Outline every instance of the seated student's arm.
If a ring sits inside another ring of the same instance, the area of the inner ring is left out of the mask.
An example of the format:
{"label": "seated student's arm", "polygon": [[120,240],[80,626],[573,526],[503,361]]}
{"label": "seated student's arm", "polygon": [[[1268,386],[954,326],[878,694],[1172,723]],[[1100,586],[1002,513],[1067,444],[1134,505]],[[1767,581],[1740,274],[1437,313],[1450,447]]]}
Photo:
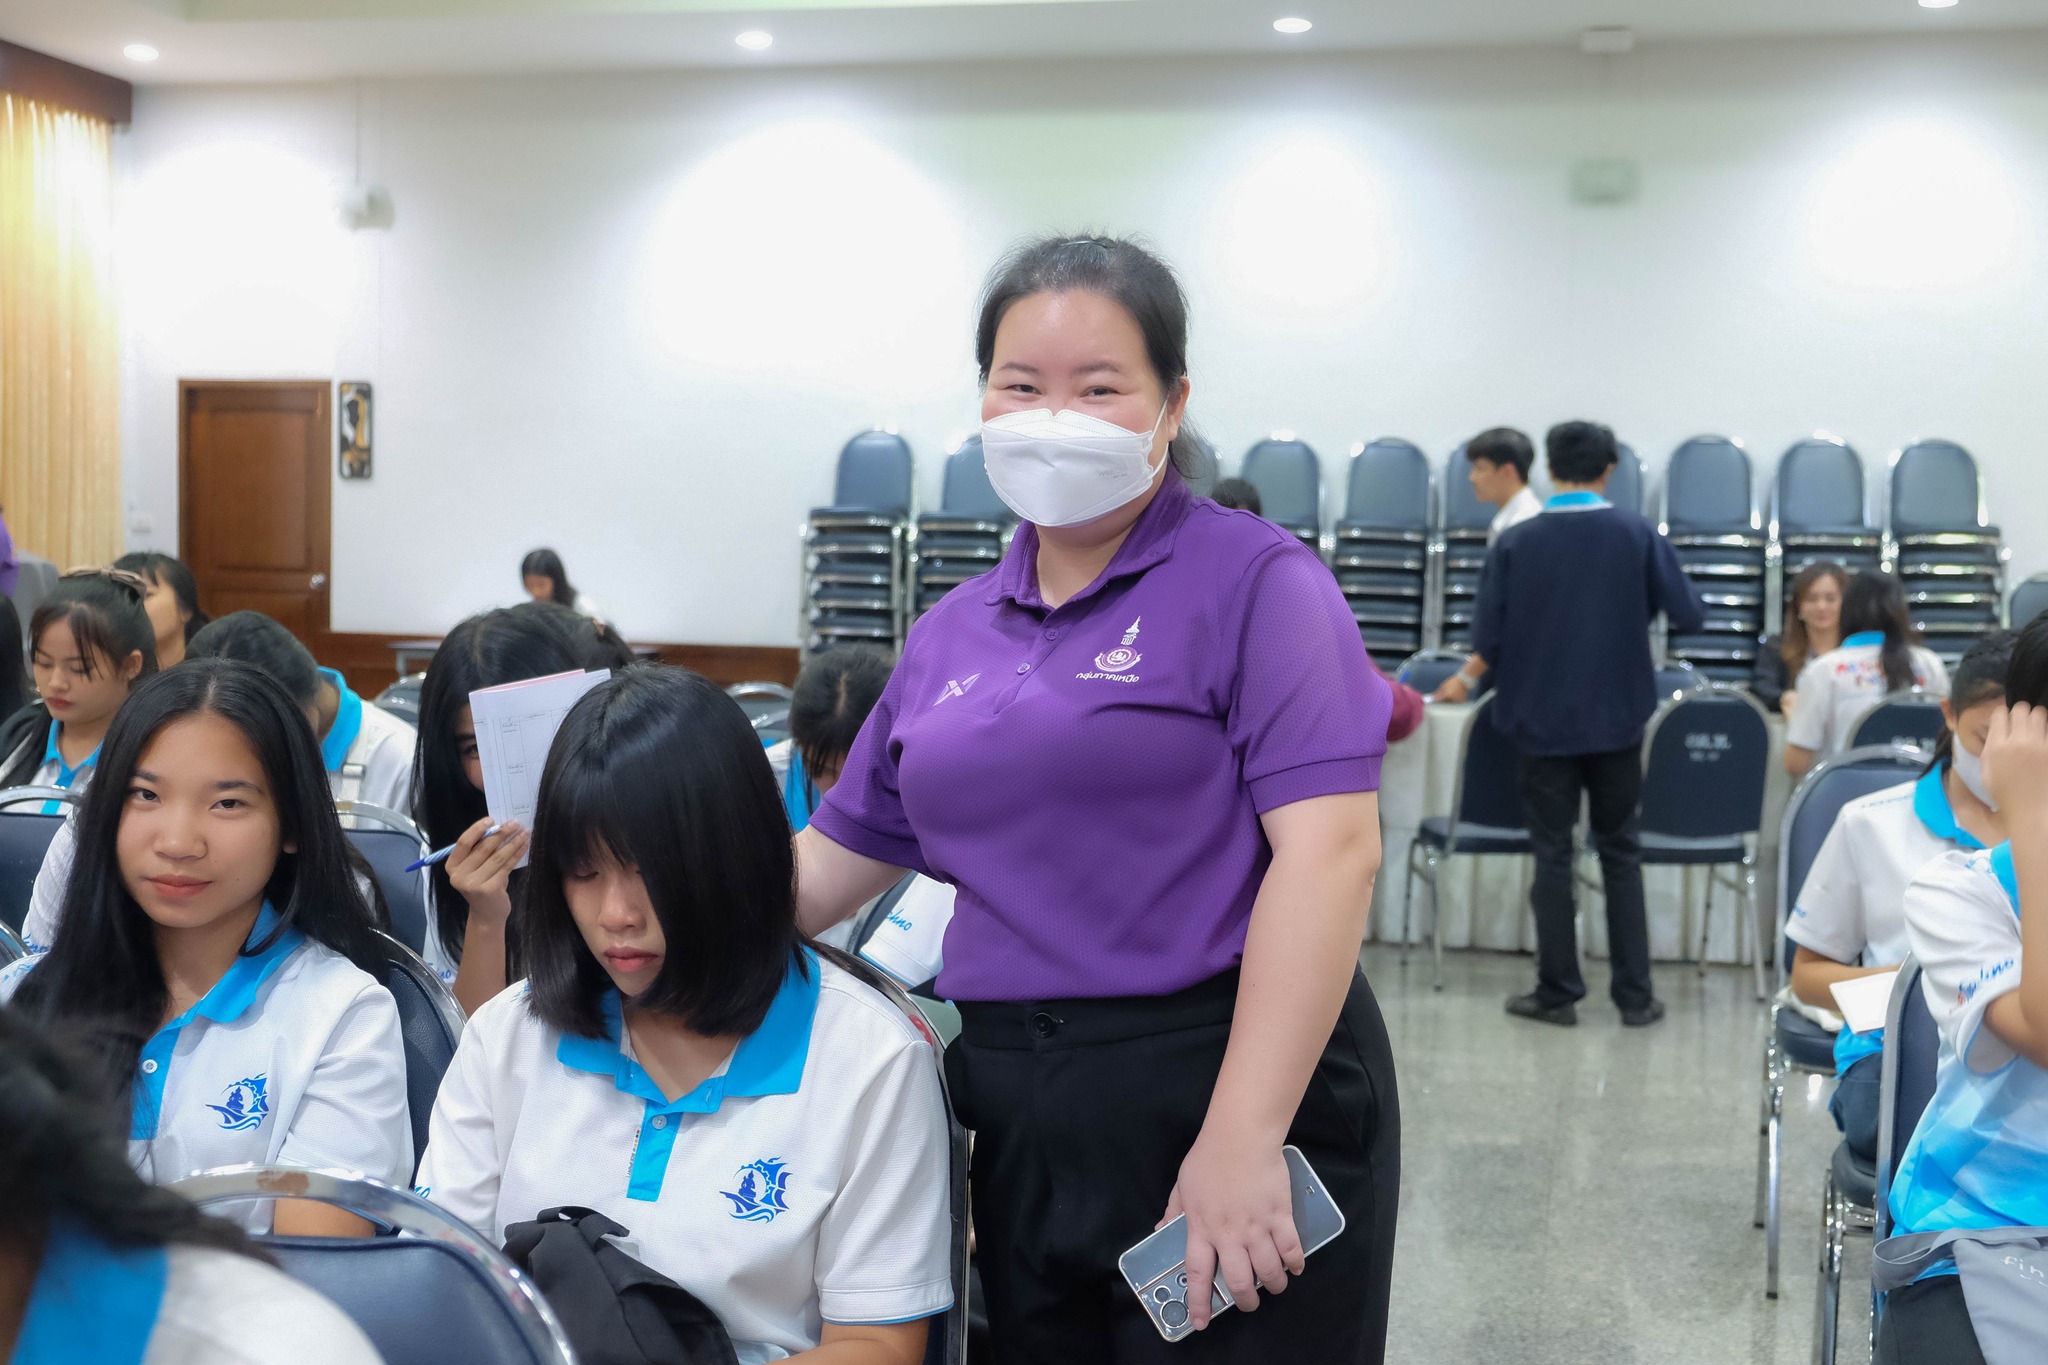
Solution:
{"label": "seated student's arm", "polygon": [[53,944],[75,860],[77,809],[74,805],[53,834],[33,884],[30,903],[20,930],[25,945],[31,953],[47,951]]}
{"label": "seated student's arm", "polygon": [[1830,1010],[1839,1010],[1830,988],[1833,983],[1895,971],[1895,966],[1853,966],[1801,946],[1795,949],[1795,958],[1789,981],[1793,993],[1804,1003]]}
{"label": "seated student's arm", "polygon": [[497,1226],[498,1198],[511,1133],[516,1126],[525,1091],[517,1067],[496,1065],[508,1048],[507,1034],[526,1009],[523,991],[497,1001],[470,1020],[438,1092],[430,1120],[428,1143],[414,1178],[413,1191],[498,1242],[502,1231]]}
{"label": "seated student's arm", "polygon": [[488,815],[474,823],[458,840],[445,864],[450,883],[468,905],[461,958],[452,990],[466,1015],[473,1015],[508,985],[507,977],[507,928],[511,911],[509,877],[528,848],[531,836],[517,822],[509,822],[496,834],[485,837],[492,823]]}
{"label": "seated student's arm", "polygon": [[[360,1171],[374,1179],[402,1187],[413,1160],[402,1033],[396,1003],[384,986],[366,981],[330,1034],[278,1151],[279,1165]],[[280,1201],[275,1208],[274,1231],[288,1235],[368,1236],[372,1229],[368,1222],[333,1206],[303,1201]]]}
{"label": "seated student's arm", "polygon": [[1784,711],[1782,704],[1788,690],[1787,669],[1779,649],[1780,637],[1772,636],[1760,640],[1754,660],[1750,688],[1751,694],[1770,711]]}
{"label": "seated student's arm", "polygon": [[1992,1001],[1985,1011],[1985,1026],[2010,1048],[2037,1066],[2048,1067],[2048,709],[2021,702],[1994,718],[1984,749],[1986,781],[2011,834],[2011,848],[2019,896],[2019,983]]}
{"label": "seated student's arm", "polygon": [[1432,699],[1441,702],[1461,702],[1468,699],[1472,689],[1490,668],[1489,659],[1496,655],[1504,626],[1506,558],[1508,551],[1496,544],[1488,553],[1484,562],[1475,600],[1471,642],[1472,652],[1460,670],[1437,689]]}
{"label": "seated student's arm", "polygon": [[823,1324],[820,1346],[790,1358],[805,1365],[917,1365],[924,1359],[928,1332],[928,1321],[920,1320],[906,1323],[862,1325]]}
{"label": "seated student's arm", "polygon": [[1828,742],[1827,728],[1831,717],[1830,676],[1822,671],[1814,661],[1803,669],[1793,692],[1786,696],[1787,721],[1783,762],[1787,772],[1795,782],[1804,777]]}
{"label": "seated student's arm", "polygon": [[1866,891],[1860,869],[1868,857],[1869,827],[1860,807],[1845,811],[1830,830],[1816,854],[1786,923],[1786,934],[1797,946],[1789,985],[1801,1002],[1833,1011],[1838,1008],[1829,988],[1833,982],[1892,970],[1888,967],[1857,967],[1869,943]]}
{"label": "seated student's arm", "polygon": [[1671,631],[1682,633],[1700,630],[1705,622],[1705,604],[1697,586],[1685,573],[1668,539],[1659,533],[1651,536],[1651,562],[1652,610],[1662,612]]}

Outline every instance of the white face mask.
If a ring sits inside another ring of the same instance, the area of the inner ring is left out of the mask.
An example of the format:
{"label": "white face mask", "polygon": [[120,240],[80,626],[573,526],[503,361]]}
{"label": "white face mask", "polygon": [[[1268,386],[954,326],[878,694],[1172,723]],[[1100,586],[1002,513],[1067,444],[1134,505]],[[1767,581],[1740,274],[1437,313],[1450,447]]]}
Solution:
{"label": "white face mask", "polygon": [[1144,494],[1158,469],[1150,460],[1154,439],[1165,414],[1164,406],[1150,431],[1134,432],[1077,411],[1038,409],[1004,414],[983,423],[982,436],[985,466],[995,492],[1019,517],[1041,527],[1065,527],[1085,523],[1121,508]]}
{"label": "white face mask", "polygon": [[1951,758],[1953,771],[1966,788],[1988,807],[1994,811],[1998,808],[1985,783],[1981,755],[1971,753],[1957,740],[1952,742]]}

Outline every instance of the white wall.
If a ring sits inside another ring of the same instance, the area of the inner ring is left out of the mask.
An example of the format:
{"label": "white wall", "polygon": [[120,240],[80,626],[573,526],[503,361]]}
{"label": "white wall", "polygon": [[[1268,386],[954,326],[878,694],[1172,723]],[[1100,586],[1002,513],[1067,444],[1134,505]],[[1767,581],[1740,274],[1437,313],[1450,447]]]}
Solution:
{"label": "white wall", "polygon": [[[1429,54],[1319,61],[1172,62],[383,82],[354,87],[147,89],[121,149],[127,274],[126,490],[135,545],[176,543],[176,379],[308,376],[373,380],[378,401],[375,480],[335,485],[333,626],[342,631],[437,631],[473,608],[515,597],[517,555],[548,542],[636,638],[783,645],[795,640],[796,527],[806,507],[828,500],[835,448],[865,424],[895,423],[912,442],[931,498],[943,451],[976,421],[970,313],[981,272],[1022,234],[1084,227],[1145,234],[1182,269],[1194,303],[1196,418],[1230,457],[1274,427],[1292,427],[1317,446],[1333,479],[1354,439],[1402,433],[1437,455],[1482,425],[1603,418],[1657,466],[1677,441],[1705,430],[1740,435],[1762,462],[1817,427],[1845,435],[1873,462],[1915,435],[1951,435],[1978,453],[2020,574],[2048,568],[2041,449],[2048,230],[2048,34],[2007,37],[1652,47],[1613,65],[1559,51]],[[1582,155],[1628,155],[1642,164],[1642,195],[1623,208],[1573,205],[1566,170]],[[391,231],[342,233],[330,204],[357,162],[397,205]]]}

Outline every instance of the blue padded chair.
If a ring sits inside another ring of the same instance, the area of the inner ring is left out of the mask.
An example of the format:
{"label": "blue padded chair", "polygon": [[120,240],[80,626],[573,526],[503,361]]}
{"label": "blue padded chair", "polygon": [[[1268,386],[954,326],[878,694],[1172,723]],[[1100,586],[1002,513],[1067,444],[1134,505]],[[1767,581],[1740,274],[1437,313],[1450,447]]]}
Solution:
{"label": "blue padded chair", "polygon": [[574,1365],[576,1358],[559,1320],[522,1269],[467,1225],[420,1197],[357,1175],[280,1166],[243,1165],[196,1173],[168,1187],[205,1209],[288,1195],[337,1206],[406,1236],[362,1238],[305,1238],[268,1235],[253,1239],[290,1276],[324,1295],[361,1328],[387,1365]]}
{"label": "blue padded chair", "polygon": [[1355,448],[1350,463],[1343,526],[1407,534],[1427,531],[1431,506],[1432,474],[1426,457],[1417,445],[1400,438],[1383,437]]}
{"label": "blue padded chair", "polygon": [[1288,436],[1277,435],[1253,444],[1243,459],[1240,475],[1258,490],[1265,518],[1293,532],[1312,548],[1318,548],[1321,528],[1322,485],[1319,459],[1308,444]]}
{"label": "blue padded chair", "polygon": [[[1888,1191],[1912,1135],[1935,1093],[1938,1079],[1939,1031],[1926,1001],[1921,968],[1910,954],[1901,966],[1888,1006],[1884,1051],[1880,1066],[1879,1132],[1875,1173],[1874,1237],[1880,1241],[1892,1233]],[[1881,1299],[1874,1304],[1873,1327],[1882,1310]]]}
{"label": "blue padded chair", "polygon": [[1979,466],[1967,450],[1951,440],[1926,439],[1905,446],[1891,456],[1884,564],[1899,576],[1918,627],[1935,653],[1953,662],[1977,639],[1999,624],[2005,554],[1999,529],[1989,523]]}
{"label": "blue padded chair", "polygon": [[1882,539],[1869,521],[1863,463],[1856,451],[1838,438],[1821,434],[1792,444],[1782,456],[1772,485],[1771,528],[1781,548],[1782,573],[1789,578],[1814,561],[1830,559],[1844,563],[1851,571],[1878,568],[1881,559]]}
{"label": "blue padded chair", "polygon": [[909,445],[900,435],[884,430],[870,430],[849,440],[838,455],[833,508],[864,510],[902,515],[910,509],[912,493],[913,461]]}
{"label": "blue padded chair", "polygon": [[1644,479],[1642,463],[1636,452],[1628,444],[1617,442],[1617,462],[1609,477],[1604,496],[1612,505],[1640,513],[1644,505]]}
{"label": "blue padded chair", "polygon": [[1749,457],[1738,442],[1721,436],[1700,436],[1684,442],[1673,452],[1665,473],[1657,518],[1685,572],[1695,582],[1707,610],[1701,630],[1669,635],[1666,647],[1672,658],[1690,662],[1716,681],[1743,682],[1751,677],[1758,640],[1764,634],[1767,543],[1757,511]]}
{"label": "blue padded chair", "polygon": [[909,446],[897,433],[873,429],[849,440],[838,457],[833,505],[812,510],[803,534],[802,635],[806,657],[844,643],[865,642],[887,649],[900,648],[909,594],[905,548],[914,498],[914,464]]}
{"label": "blue padded chair", "polygon": [[[1820,760],[1790,794],[1781,825],[1777,898],[1777,994],[1782,995],[1797,946],[1783,932],[1808,872],[1842,807],[1858,797],[1914,780],[1925,765],[1927,753],[1891,745],[1846,750]],[[1767,1296],[1777,1298],[1778,1284],[1783,1101],[1786,1077],[1794,1071],[1833,1077],[1835,1037],[1774,996],[1763,1056],[1763,1085],[1755,1220],[1767,1233]]]}
{"label": "blue padded chair", "polygon": [[1847,748],[1894,744],[1907,744],[1931,748],[1946,727],[1941,708],[1942,695],[1923,688],[1914,687],[1887,694],[1876,701],[1850,725]]}
{"label": "blue padded chair", "polygon": [[389,935],[378,934],[388,962],[380,980],[391,993],[398,1008],[406,1064],[408,1109],[413,1142],[415,1170],[426,1148],[431,1115],[441,1081],[453,1059],[466,1019],[451,990],[415,952]]}
{"label": "blue padded chair", "polygon": [[1427,698],[1450,677],[1461,669],[1467,657],[1463,652],[1452,650],[1422,650],[1412,655],[1401,663],[1394,675],[1395,680],[1415,689]]}
{"label": "blue padded chair", "polygon": [[2009,600],[2007,616],[2008,626],[2015,631],[2022,629],[2044,611],[2048,611],[2048,574],[2035,574],[2014,587]]}
{"label": "blue padded chair", "polygon": [[1499,509],[1479,500],[1470,481],[1470,466],[1463,443],[1450,453],[1443,471],[1437,535],[1440,570],[1438,577],[1438,639],[1445,648],[1469,647],[1478,584],[1487,554],[1490,526]]}
{"label": "blue padded chair", "polygon": [[[1772,747],[1768,719],[1761,705],[1745,690],[1725,685],[1672,694],[1651,719],[1643,744],[1644,777],[1639,828],[1643,864],[1708,869],[1700,923],[1699,971],[1703,975],[1716,884],[1725,878],[1740,907],[1736,933],[1737,956],[1741,956],[1745,924],[1756,924],[1757,843],[1762,827],[1764,794]],[[1756,957],[1757,995],[1765,996],[1762,947]]]}
{"label": "blue padded chair", "polygon": [[986,518],[1001,521],[1013,519],[1013,514],[995,492],[988,476],[980,436],[976,434],[968,437],[947,459],[943,472],[940,510],[948,515]]}
{"label": "blue padded chair", "polygon": [[417,727],[419,723],[420,697],[426,674],[422,672],[415,672],[399,679],[378,694],[373,703],[377,708],[404,720]]}
{"label": "blue padded chair", "polygon": [[390,914],[394,936],[416,954],[424,951],[427,928],[428,870],[407,871],[409,866],[427,854],[429,846],[424,834],[410,819],[395,811],[368,803],[343,801],[335,804],[347,837],[368,863]]}
{"label": "blue padded chair", "polygon": [[912,616],[921,615],[953,588],[990,570],[1004,556],[1017,520],[994,491],[987,474],[980,435],[969,437],[948,459],[944,468],[941,511],[920,517],[913,549],[912,578]]}
{"label": "blue padded chair", "polygon": [[25,945],[16,931],[4,924],[0,924],[0,968],[27,955],[27,951]]}
{"label": "blue padded chair", "polygon": [[1709,689],[1716,684],[1686,660],[1673,660],[1654,671],[1655,688],[1659,696],[1668,700],[1689,693]]}
{"label": "blue padded chair", "polygon": [[1404,891],[1402,941],[1404,958],[1410,942],[1409,921],[1417,875],[1429,885],[1431,900],[1431,935],[1435,989],[1442,990],[1442,928],[1439,868],[1453,857],[1479,854],[1533,855],[1519,782],[1517,750],[1498,728],[1493,716],[1493,697],[1487,695],[1475,703],[1462,735],[1450,816],[1429,816],[1422,820],[1409,850]]}
{"label": "blue padded chair", "polygon": [[47,802],[59,801],[67,808],[78,801],[78,793],[55,787],[27,786],[0,790],[0,924],[18,932],[22,927],[29,908],[34,883],[51,842],[66,815],[42,813]]}
{"label": "blue padded chair", "polygon": [[16,548],[18,570],[16,588],[11,597],[21,624],[24,654],[32,654],[33,642],[29,637],[34,611],[56,588],[61,574],[50,560]]}
{"label": "blue padded chair", "polygon": [[1333,534],[1332,566],[1370,653],[1381,667],[1397,666],[1420,648],[1425,637],[1433,479],[1428,462],[1419,447],[1398,438],[1383,438],[1355,447],[1348,472],[1345,511]]}

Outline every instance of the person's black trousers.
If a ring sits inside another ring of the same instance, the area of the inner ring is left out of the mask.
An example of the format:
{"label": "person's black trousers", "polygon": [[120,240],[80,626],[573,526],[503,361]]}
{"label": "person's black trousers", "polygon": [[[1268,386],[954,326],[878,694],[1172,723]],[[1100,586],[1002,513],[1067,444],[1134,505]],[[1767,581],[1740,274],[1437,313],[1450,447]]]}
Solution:
{"label": "person's black trousers", "polygon": [[1985,1358],[1973,1328],[1959,1276],[1945,1275],[1917,1281],[1887,1294],[1872,1359],[1876,1365],[1985,1365]]}
{"label": "person's black trousers", "polygon": [[1582,794],[1587,798],[1593,844],[1601,865],[1606,909],[1613,1003],[1624,1010],[1644,1008],[1652,999],[1649,948],[1638,833],[1641,778],[1639,746],[1603,753],[1561,756],[1520,756],[1519,775],[1536,865],[1530,898],[1537,930],[1538,998],[1547,1006],[1579,1001],[1587,994],[1579,966],[1575,919],[1573,847]]}
{"label": "person's black trousers", "polygon": [[1238,978],[1235,971],[1168,997],[961,1004],[963,1034],[946,1053],[948,1079],[960,1118],[975,1134],[971,1182],[973,1215],[995,1361],[1003,1365],[1273,1365],[1379,1365],[1383,1362],[1399,1180],[1399,1114],[1390,1046],[1377,1003],[1360,973],[1288,1133],[1345,1214],[1346,1231],[1313,1256],[1280,1296],[1261,1295],[1255,1312],[1225,1311],[1206,1329],[1171,1345],[1160,1337],[1118,1269],[1118,1257],[1153,1231],[1202,1124],[1229,1036]]}
{"label": "person's black trousers", "polygon": [[1879,1128],[1881,1055],[1873,1054],[1857,1060],[1839,1077],[1829,1107],[1851,1151],[1866,1163],[1875,1163]]}

